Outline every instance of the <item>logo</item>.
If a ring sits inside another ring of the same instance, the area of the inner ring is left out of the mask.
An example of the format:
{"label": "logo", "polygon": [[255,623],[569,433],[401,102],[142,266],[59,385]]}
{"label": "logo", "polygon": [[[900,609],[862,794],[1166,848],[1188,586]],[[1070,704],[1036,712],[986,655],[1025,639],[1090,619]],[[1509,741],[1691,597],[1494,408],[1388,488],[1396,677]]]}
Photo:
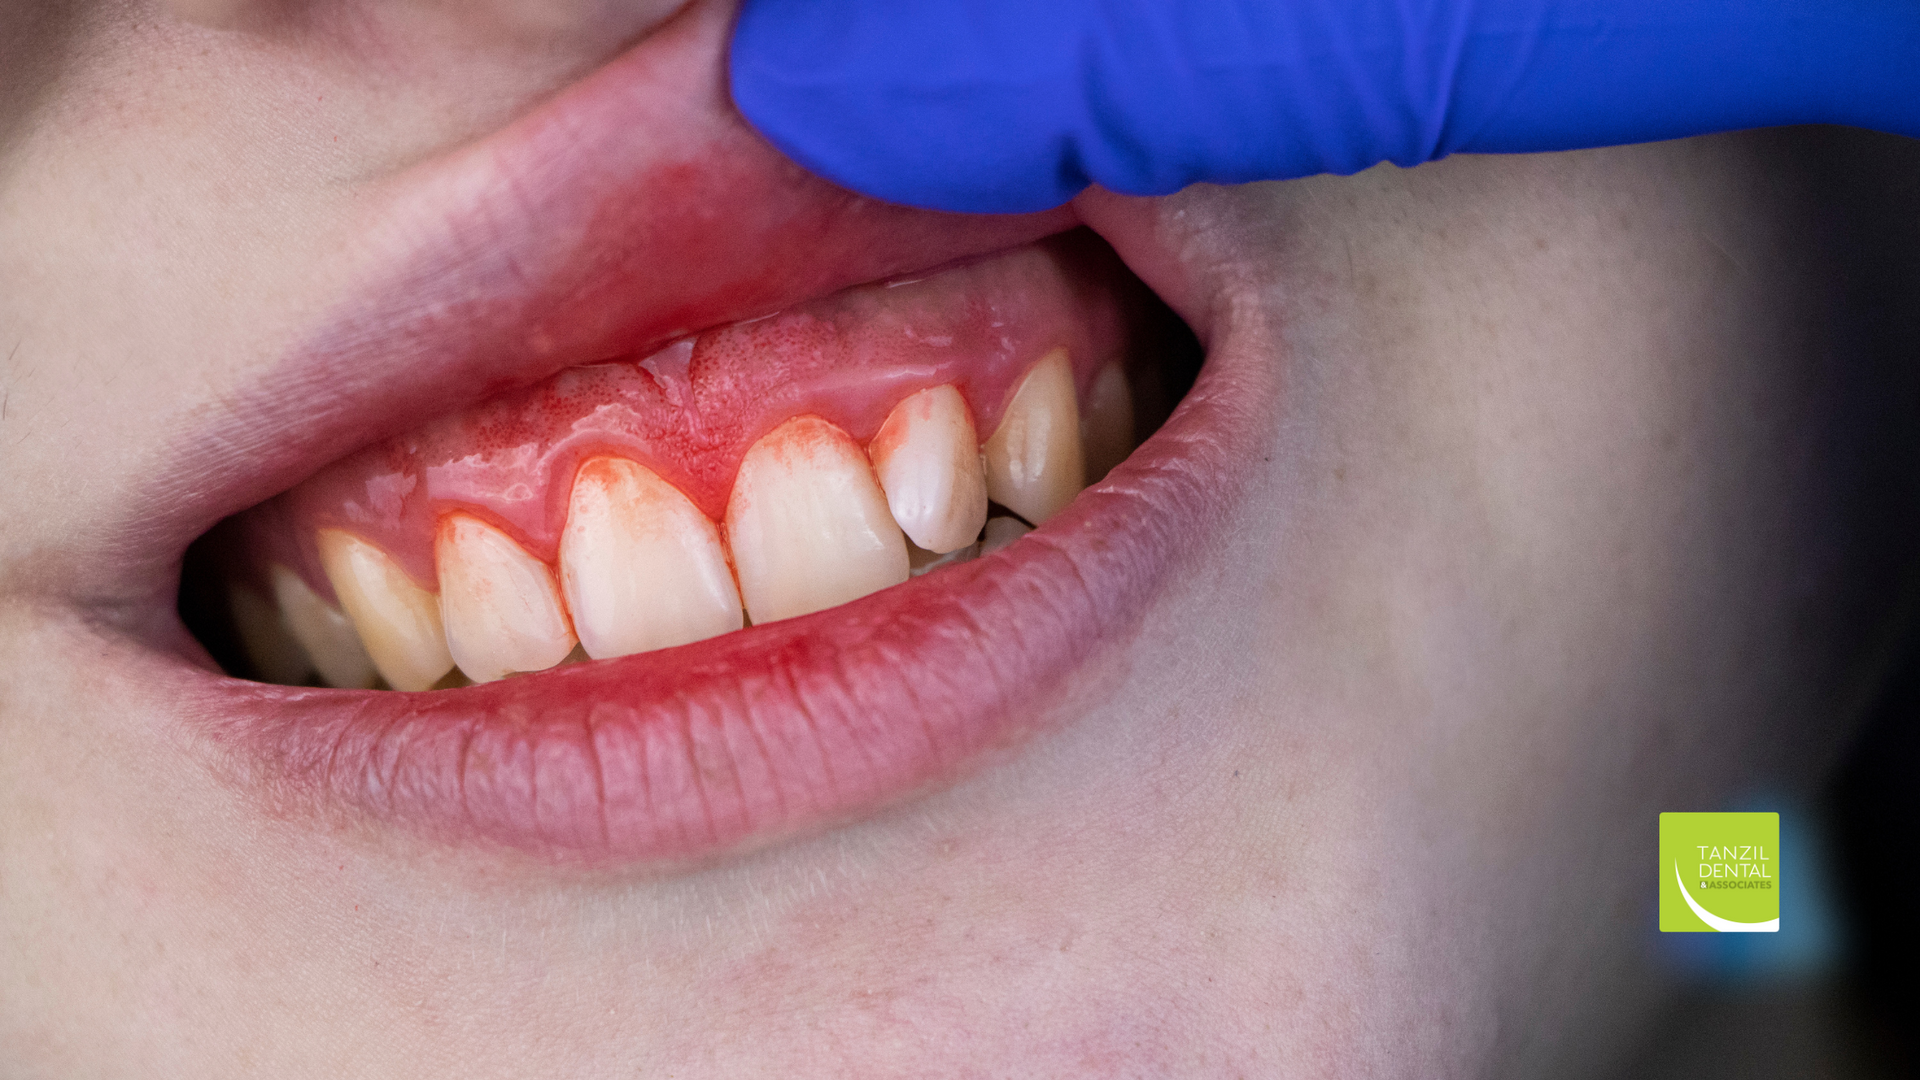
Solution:
{"label": "logo", "polygon": [[1779,928],[1779,815],[1775,813],[1661,813],[1660,818],[1660,856],[1659,929],[1668,932],[1777,932]]}

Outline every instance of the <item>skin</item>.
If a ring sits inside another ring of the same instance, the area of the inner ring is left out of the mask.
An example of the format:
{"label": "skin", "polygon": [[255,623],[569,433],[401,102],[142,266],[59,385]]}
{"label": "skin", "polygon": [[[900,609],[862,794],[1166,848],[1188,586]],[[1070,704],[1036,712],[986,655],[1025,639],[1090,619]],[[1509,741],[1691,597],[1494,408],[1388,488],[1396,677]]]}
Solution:
{"label": "skin", "polygon": [[171,717],[129,710],[117,676],[140,649],[186,648],[146,600],[174,585],[142,570],[157,554],[103,549],[142,481],[141,461],[264,372],[285,342],[349,284],[335,253],[361,186],[492,129],[642,35],[662,10],[584,5],[555,20],[503,0],[480,13],[424,2],[374,10],[194,6],[214,30],[144,6],[10,7],[0,41],[31,40],[0,94],[0,1037],[12,1075],[1463,1076],[1603,1073],[1670,991],[1652,941],[1654,815],[1810,789],[1838,753],[1899,629],[1910,574],[1912,453],[1895,422],[1915,401],[1896,361],[1912,345],[1911,147],[1873,136],[1801,130],[1532,158],[1481,159],[1143,201],[1090,193],[1076,207],[1196,329],[1266,432],[1232,521],[1057,712],[1052,733],[959,785],[834,830],[671,876],[578,874],[333,823],[261,814]]}

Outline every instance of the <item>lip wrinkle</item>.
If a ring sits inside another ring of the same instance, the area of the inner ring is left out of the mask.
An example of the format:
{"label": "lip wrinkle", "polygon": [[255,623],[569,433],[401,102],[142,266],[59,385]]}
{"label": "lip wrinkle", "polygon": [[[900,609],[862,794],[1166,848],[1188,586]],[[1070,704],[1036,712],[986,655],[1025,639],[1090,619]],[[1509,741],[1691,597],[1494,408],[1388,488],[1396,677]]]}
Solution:
{"label": "lip wrinkle", "polygon": [[[810,739],[782,739],[783,744],[791,751],[798,747],[809,750],[822,785],[828,794],[828,804],[844,795],[844,786],[834,765],[832,755],[825,752],[828,742],[817,717],[811,708],[800,711],[800,718]],[[800,700],[802,695],[799,685],[790,672],[781,672],[792,700]],[[817,797],[812,802],[817,805],[819,801]],[[789,760],[800,760],[797,755]]]}
{"label": "lip wrinkle", "polygon": [[589,850],[604,838],[604,798],[599,796],[598,765],[593,752],[586,717],[561,718],[553,731],[543,735],[532,729],[514,740],[513,749],[531,763],[526,771],[529,778],[529,795],[542,831],[560,838],[561,843]]}
{"label": "lip wrinkle", "polygon": [[[699,797],[699,803],[706,827],[703,839],[713,840],[723,835],[714,810],[711,779],[714,775],[713,762],[703,762],[701,751],[709,742],[695,737],[695,717],[699,711],[699,701],[689,701],[681,713],[682,735],[693,771],[689,774],[694,781],[693,786]],[[717,740],[724,749],[727,736],[724,724],[717,727]]]}
{"label": "lip wrinkle", "polygon": [[[471,727],[463,726],[458,731],[459,746],[455,754],[456,771],[455,776],[461,813],[466,820],[473,820],[473,810],[469,800],[467,779],[471,765],[471,756],[474,734]],[[601,789],[604,796],[604,777]],[[603,823],[605,819],[603,810],[602,815]]]}
{"label": "lip wrinkle", "polygon": [[606,781],[603,764],[593,726],[593,713],[591,709],[583,721],[583,745],[591,761],[591,772],[595,795],[594,807],[598,826],[598,841],[604,847],[609,836],[606,816]]}
{"label": "lip wrinkle", "polygon": [[[724,725],[730,736],[728,760],[732,771],[732,782],[743,795],[755,791],[763,791],[773,811],[771,821],[786,817],[778,773],[767,754],[759,727],[747,717],[717,715],[718,721]],[[756,826],[753,802],[742,797],[742,826],[750,834]],[[711,708],[706,707],[710,716],[716,715]]]}

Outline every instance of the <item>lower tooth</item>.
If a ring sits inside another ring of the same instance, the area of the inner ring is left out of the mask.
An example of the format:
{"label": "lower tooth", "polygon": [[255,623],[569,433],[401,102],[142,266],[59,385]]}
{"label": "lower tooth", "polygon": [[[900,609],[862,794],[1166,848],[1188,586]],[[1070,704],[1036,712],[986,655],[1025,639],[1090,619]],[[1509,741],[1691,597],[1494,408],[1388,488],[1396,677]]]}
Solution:
{"label": "lower tooth", "polygon": [[1124,372],[1119,364],[1111,363],[1101,369],[1089,390],[1087,409],[1082,421],[1082,439],[1085,449],[1086,476],[1090,482],[1097,482],[1131,453],[1134,447],[1134,411],[1131,391]]}
{"label": "lower tooth", "polygon": [[980,544],[977,542],[947,553],[938,553],[910,545],[909,552],[910,573],[912,577],[917,577],[944,567],[972,560],[980,555]]}
{"label": "lower tooth", "polygon": [[383,549],[343,530],[327,529],[319,531],[316,540],[321,565],[373,666],[394,690],[416,691],[431,688],[452,666],[436,594],[419,586]]}
{"label": "lower tooth", "polygon": [[726,512],[727,534],[746,609],[755,624],[803,615],[852,600],[909,578],[906,542],[891,513],[864,451],[845,431],[817,417],[805,416],[788,420],[751,447],[742,462]]}
{"label": "lower tooth", "polygon": [[375,667],[347,615],[329,605],[310,589],[298,575],[284,566],[274,565],[270,570],[275,600],[293,637],[300,643],[325,683],[338,688],[367,688],[374,683]]}
{"label": "lower tooth", "polygon": [[694,642],[743,627],[741,603],[715,525],[679,491],[636,462],[613,456],[587,460],[576,473],[560,547],[562,586],[576,631],[588,657],[603,659]]}
{"label": "lower tooth", "polygon": [[984,557],[1003,549],[1031,531],[1032,527],[1014,517],[1001,516],[988,519],[980,546],[980,555]]}
{"label": "lower tooth", "polygon": [[279,606],[250,587],[236,583],[229,587],[229,608],[242,650],[256,678],[265,682],[286,685],[302,685],[315,669],[308,654],[287,628]]}
{"label": "lower tooth", "polygon": [[456,512],[443,519],[436,535],[435,553],[449,653],[463,672],[476,682],[494,681],[511,673],[545,670],[564,660],[576,642],[550,569],[503,532],[471,515]]}
{"label": "lower tooth", "polygon": [[1009,404],[999,426],[985,446],[989,498],[1031,522],[1040,525],[1066,506],[1086,484],[1073,375],[1065,349],[1055,349],[1035,364],[1022,381]]}

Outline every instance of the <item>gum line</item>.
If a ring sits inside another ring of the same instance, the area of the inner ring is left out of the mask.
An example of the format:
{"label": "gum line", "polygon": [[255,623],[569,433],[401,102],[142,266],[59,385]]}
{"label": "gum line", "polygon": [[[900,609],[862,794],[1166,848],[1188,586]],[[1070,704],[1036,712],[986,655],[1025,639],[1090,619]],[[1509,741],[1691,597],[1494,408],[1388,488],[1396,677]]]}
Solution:
{"label": "gum line", "polygon": [[423,587],[437,588],[431,544],[436,520],[457,509],[496,524],[543,561],[554,562],[572,475],[581,460],[612,453],[644,464],[683,492],[707,515],[719,521],[741,459],[751,444],[790,416],[817,414],[865,444],[897,401],[922,388],[951,383],[963,393],[983,436],[995,429],[1019,375],[1050,348],[1067,347],[1081,398],[1101,366],[1120,357],[1126,342],[1125,273],[1107,249],[1070,235],[919,279],[866,285],[771,317],[707,331],[647,356],[579,367],[346,458],[246,517],[251,565],[289,564],[330,603],[336,600],[319,567],[312,539],[321,528],[344,528],[388,550]]}

